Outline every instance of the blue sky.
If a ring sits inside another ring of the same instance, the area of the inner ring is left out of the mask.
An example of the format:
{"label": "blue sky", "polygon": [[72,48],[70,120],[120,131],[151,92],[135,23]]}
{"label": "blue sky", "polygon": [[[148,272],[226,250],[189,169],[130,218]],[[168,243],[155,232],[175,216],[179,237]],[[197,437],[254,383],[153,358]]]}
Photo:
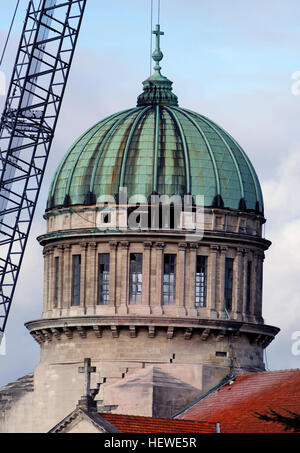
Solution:
{"label": "blue sky", "polygon": [[[292,356],[292,333],[300,330],[299,296],[300,242],[298,233],[300,226],[299,180],[300,164],[300,96],[292,96],[292,74],[300,69],[300,2],[295,0],[161,0],[161,25],[166,34],[162,39],[162,47],[165,57],[162,63],[162,73],[172,80],[181,105],[210,117],[230,132],[240,143],[254,164],[261,181],[265,199],[267,220],[266,237],[274,243],[266,256],[264,290],[264,315],[266,323],[281,327],[281,333],[268,349],[267,356],[269,369],[300,368],[300,356]],[[26,254],[7,329],[7,355],[0,358],[0,385],[32,371],[38,360],[38,347],[27,333],[24,322],[40,317],[42,302],[42,251],[35,238],[44,232],[45,226],[42,216],[45,207],[48,187],[57,165],[67,149],[80,133],[105,116],[135,105],[137,96],[142,90],[142,81],[149,76],[150,52],[150,0],[89,0],[56,134],[32,230],[28,250]],[[2,70],[9,79],[28,0],[22,0]],[[0,29],[0,50],[3,44],[16,2],[11,0],[1,0]],[[1,110],[5,98],[0,96]]]}

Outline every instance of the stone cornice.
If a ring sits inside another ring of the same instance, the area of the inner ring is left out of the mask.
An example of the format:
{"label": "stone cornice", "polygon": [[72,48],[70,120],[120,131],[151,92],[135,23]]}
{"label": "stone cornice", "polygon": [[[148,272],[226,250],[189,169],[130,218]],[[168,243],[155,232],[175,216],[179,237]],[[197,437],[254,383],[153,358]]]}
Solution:
{"label": "stone cornice", "polygon": [[[78,244],[79,240],[97,240],[105,242],[115,240],[124,241],[125,237],[129,241],[143,242],[147,241],[173,243],[180,241],[182,242],[185,236],[190,236],[188,231],[180,234],[176,232],[156,232],[150,231],[126,232],[101,231],[93,229],[77,229],[73,230],[59,231],[58,232],[42,235],[37,238],[39,242],[42,246],[52,245],[56,242],[67,241],[71,243]],[[208,246],[214,243],[236,246],[246,246],[251,247],[255,246],[263,250],[267,250],[272,244],[269,240],[255,236],[245,234],[224,232],[205,231],[203,238],[196,243],[203,246]]]}
{"label": "stone cornice", "polygon": [[[67,338],[72,339],[75,332],[79,333],[82,339],[86,338],[86,332],[90,330],[94,332],[98,338],[102,338],[102,333],[104,329],[109,329],[113,338],[119,338],[119,328],[128,328],[129,335],[134,339],[137,335],[137,329],[140,327],[148,327],[150,338],[155,338],[155,333],[156,329],[165,329],[169,340],[171,329],[173,335],[174,329],[183,331],[186,339],[190,339],[193,332],[199,331],[204,342],[212,333],[217,339],[221,336],[230,336],[240,334],[244,334],[250,337],[252,342],[256,342],[265,348],[276,336],[280,329],[267,325],[241,322],[229,320],[213,319],[203,319],[164,317],[150,317],[130,316],[116,316],[112,317],[104,316],[91,316],[63,318],[44,319],[26,323],[25,325],[37,342],[42,343],[51,341],[53,337],[60,340],[62,334],[66,334]],[[84,337],[81,332],[85,333]]]}

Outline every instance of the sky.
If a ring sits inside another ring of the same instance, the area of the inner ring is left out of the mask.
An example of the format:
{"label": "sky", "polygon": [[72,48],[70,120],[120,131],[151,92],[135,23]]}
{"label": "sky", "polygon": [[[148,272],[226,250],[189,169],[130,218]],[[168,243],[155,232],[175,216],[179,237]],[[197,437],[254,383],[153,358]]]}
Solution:
{"label": "sky", "polygon": [[[266,219],[265,237],[273,242],[266,255],[264,270],[264,292],[263,313],[266,324],[277,326],[282,330],[266,351],[266,366],[269,370],[300,368],[300,351],[295,342],[300,334],[300,200],[300,129],[299,125],[300,109],[300,72],[300,4],[298,0],[161,0],[161,26],[165,34],[160,41],[165,58],[162,62],[162,73],[174,82],[174,92],[178,96],[180,105],[209,117],[233,135],[248,154],[259,176],[264,194]],[[142,83],[150,73],[151,0],[88,0],[87,7],[57,128],[35,216],[6,331],[6,355],[0,355],[0,386],[33,371],[39,360],[39,348],[24,327],[24,322],[40,318],[42,307],[43,269],[42,250],[35,238],[45,232],[45,222],[42,217],[46,204],[48,188],[57,166],[64,154],[75,139],[92,125],[108,115],[136,105],[136,98],[142,91]],[[28,0],[22,0],[0,75],[9,80]],[[0,0],[0,52],[3,47],[16,2],[12,0]],[[0,95],[0,110],[6,98]],[[156,23],[156,0],[154,23]]]}

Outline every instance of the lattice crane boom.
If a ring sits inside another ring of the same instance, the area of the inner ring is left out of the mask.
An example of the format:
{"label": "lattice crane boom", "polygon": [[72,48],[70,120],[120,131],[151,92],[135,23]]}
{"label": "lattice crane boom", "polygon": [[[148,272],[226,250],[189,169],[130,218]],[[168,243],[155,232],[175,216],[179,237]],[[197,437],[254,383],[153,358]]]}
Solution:
{"label": "lattice crane boom", "polygon": [[0,334],[4,332],[20,269],[49,154],[75,50],[87,0],[30,0],[19,45],[0,126]]}

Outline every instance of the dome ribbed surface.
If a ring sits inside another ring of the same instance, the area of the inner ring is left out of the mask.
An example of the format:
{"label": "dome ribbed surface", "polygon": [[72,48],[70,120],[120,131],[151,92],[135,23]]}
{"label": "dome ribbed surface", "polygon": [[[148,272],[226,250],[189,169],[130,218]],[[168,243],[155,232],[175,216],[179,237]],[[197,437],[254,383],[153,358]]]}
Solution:
{"label": "dome ribbed surface", "polygon": [[79,205],[91,205],[96,203],[100,195],[116,195],[121,187],[127,187],[129,197],[138,193],[147,197],[154,193],[169,196],[191,194],[195,197],[204,194],[205,206],[213,206],[246,211],[254,211],[263,214],[263,199],[259,181],[250,160],[242,149],[230,135],[212,121],[197,113],[171,105],[145,105],[115,114],[99,122],[82,135],[71,147],[60,164],[51,185],[47,208],[51,209]]}

